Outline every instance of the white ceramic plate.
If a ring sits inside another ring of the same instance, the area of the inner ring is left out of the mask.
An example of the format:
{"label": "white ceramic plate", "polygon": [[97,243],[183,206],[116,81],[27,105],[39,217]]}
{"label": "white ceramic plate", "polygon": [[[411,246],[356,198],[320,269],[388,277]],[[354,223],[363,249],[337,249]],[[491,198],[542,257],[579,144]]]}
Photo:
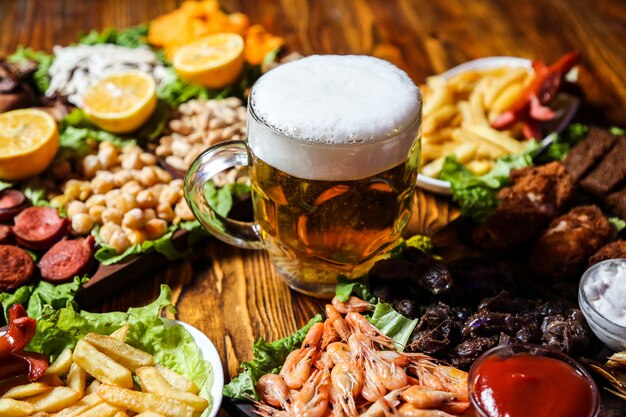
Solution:
{"label": "white ceramic plate", "polygon": [[212,385],[210,391],[211,401],[210,410],[206,417],[215,417],[219,411],[222,400],[222,391],[224,384],[223,369],[220,357],[215,347],[209,338],[199,330],[188,324],[177,320],[163,319],[168,323],[181,325],[189,332],[199,348],[204,359],[209,362],[212,368]]}
{"label": "white ceramic plate", "polygon": [[[532,62],[524,58],[500,56],[502,57],[490,57],[473,60],[454,67],[440,75],[444,78],[449,79],[459,74],[467,71],[503,67],[518,67],[531,68]],[[548,122],[552,125],[551,131],[561,132],[567,126],[574,116],[581,101],[576,97],[562,94],[557,97],[558,100],[555,107],[557,107],[557,116],[555,120]],[[430,177],[419,173],[416,184],[420,188],[437,194],[446,195],[450,195],[450,182]]]}

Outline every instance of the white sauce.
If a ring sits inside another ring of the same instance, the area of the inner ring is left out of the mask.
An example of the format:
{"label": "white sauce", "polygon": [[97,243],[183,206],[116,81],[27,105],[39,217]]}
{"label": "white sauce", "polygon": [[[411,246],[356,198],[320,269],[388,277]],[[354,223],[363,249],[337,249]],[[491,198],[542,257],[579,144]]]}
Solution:
{"label": "white sauce", "polygon": [[622,327],[626,327],[626,262],[618,260],[601,263],[596,269],[592,270],[584,285],[584,292],[591,306],[607,320]]}

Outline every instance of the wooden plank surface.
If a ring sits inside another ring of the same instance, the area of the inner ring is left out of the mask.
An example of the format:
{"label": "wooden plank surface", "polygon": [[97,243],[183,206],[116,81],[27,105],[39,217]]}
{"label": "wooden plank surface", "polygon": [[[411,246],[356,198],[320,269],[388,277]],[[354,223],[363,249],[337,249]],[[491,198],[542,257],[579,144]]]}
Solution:
{"label": "wooden plank surface", "polygon": [[[615,0],[530,0],[521,2],[490,0],[368,0],[253,0],[225,1],[221,2],[227,11],[241,11],[249,15],[252,22],[259,22],[286,38],[288,48],[305,54],[322,53],[351,53],[375,55],[390,60],[406,70],[417,83],[423,82],[425,77],[471,59],[494,55],[512,55],[553,61],[569,50],[578,49],[584,57],[580,78],[587,100],[579,116],[580,120],[626,125],[626,2]],[[159,273],[133,281],[108,301],[94,307],[94,311],[118,310],[147,303],[156,296],[160,283],[166,283],[172,287],[178,312],[175,317],[197,327],[212,339],[221,355],[227,377],[236,372],[239,362],[250,358],[252,342],[258,337],[273,339],[289,334],[321,308],[322,302],[293,293],[282,283],[263,252],[245,251],[211,240],[187,259],[173,263]],[[141,23],[176,7],[179,2],[167,0],[0,0],[0,55],[9,54],[20,44],[48,50],[55,44],[67,44],[75,41],[77,33],[111,26],[121,28]],[[417,191],[415,213],[410,230],[429,234],[446,224],[458,214],[447,200]]]}

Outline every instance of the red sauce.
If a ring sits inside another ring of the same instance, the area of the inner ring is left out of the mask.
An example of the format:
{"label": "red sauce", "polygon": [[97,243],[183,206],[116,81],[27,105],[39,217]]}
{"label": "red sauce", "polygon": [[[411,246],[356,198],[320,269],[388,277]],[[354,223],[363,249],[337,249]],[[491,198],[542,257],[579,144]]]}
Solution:
{"label": "red sauce", "polygon": [[493,417],[589,417],[594,409],[593,389],[590,383],[570,365],[558,359],[521,353],[507,358],[492,356],[485,359],[478,367],[473,383],[474,396],[486,414]]}

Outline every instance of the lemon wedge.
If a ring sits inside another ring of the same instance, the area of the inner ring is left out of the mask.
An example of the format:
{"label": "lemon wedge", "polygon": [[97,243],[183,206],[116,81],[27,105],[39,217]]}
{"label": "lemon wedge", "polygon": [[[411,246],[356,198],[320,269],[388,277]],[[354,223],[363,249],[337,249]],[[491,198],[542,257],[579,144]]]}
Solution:
{"label": "lemon wedge", "polygon": [[47,113],[41,110],[33,109],[24,109],[11,111],[0,114],[0,180],[7,181],[17,181],[25,179],[43,172],[53,159],[59,146],[58,131],[56,121]]}
{"label": "lemon wedge", "polygon": [[149,118],[156,106],[157,102],[155,81],[150,75],[140,71],[129,71],[104,77],[89,87],[83,97],[83,109],[92,122],[102,129],[116,133],[126,133],[137,129]]}
{"label": "lemon wedge", "polygon": [[217,33],[196,40],[182,47],[175,52],[173,59],[173,65],[180,77],[187,82],[194,84],[199,84],[212,89],[219,89],[231,84],[237,79],[243,70],[244,58],[243,54],[244,48],[244,40],[240,35],[233,33]]}

